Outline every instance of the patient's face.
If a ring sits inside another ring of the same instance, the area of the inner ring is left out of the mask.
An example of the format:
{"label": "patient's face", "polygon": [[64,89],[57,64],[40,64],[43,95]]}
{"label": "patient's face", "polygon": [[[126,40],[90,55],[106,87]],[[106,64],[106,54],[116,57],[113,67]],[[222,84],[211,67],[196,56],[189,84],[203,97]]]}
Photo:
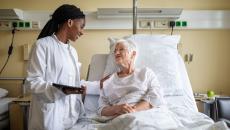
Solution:
{"label": "patient's face", "polygon": [[116,64],[124,66],[122,65],[125,65],[130,64],[131,60],[131,54],[128,50],[126,46],[121,43],[117,43],[115,47],[114,53],[115,59]]}

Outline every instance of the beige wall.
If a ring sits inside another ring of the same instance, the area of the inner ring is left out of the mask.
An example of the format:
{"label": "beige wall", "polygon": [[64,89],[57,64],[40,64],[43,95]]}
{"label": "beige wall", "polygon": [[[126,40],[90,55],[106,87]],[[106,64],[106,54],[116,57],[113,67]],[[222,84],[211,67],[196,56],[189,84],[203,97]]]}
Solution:
{"label": "beige wall", "polygon": [[[210,89],[214,90],[215,92],[230,95],[230,58],[228,57],[230,54],[230,30],[175,30],[174,34],[179,34],[182,36],[181,40],[182,46],[181,51],[182,55],[189,53],[194,53],[194,61],[188,64],[186,64],[194,92],[205,92]],[[131,34],[133,30],[86,30],[85,35],[80,38],[77,42],[72,44],[77,48],[80,60],[83,64],[82,71],[81,69],[82,78],[86,77],[88,65],[93,54],[100,53],[104,53],[108,52],[108,43],[107,38],[110,36],[120,37]],[[25,76],[25,68],[26,62],[23,61],[23,56],[22,46],[23,44],[34,43],[39,32],[37,31],[20,31],[16,33],[13,54],[2,76],[7,77],[20,77]],[[190,0],[188,3],[188,0],[139,0],[138,4],[141,7],[180,7],[186,9],[210,9],[221,10],[230,9],[230,0]],[[60,0],[48,0],[50,1],[42,0],[39,1],[35,0],[1,0],[0,8],[19,8],[23,10],[52,10],[64,2]],[[66,3],[71,3],[77,5],[86,11],[91,11],[101,7],[132,7],[132,0],[81,0],[66,0]],[[2,67],[7,55],[7,50],[11,40],[11,31],[0,31],[0,67]],[[163,30],[154,31],[155,35],[161,33],[169,34],[171,30]],[[150,33],[147,31],[138,31],[138,33]],[[0,80],[0,84],[7,85],[2,83]],[[28,2],[32,4],[24,4]]]}
{"label": "beige wall", "polygon": [[[84,10],[90,11],[95,10],[98,8],[103,8],[118,7],[116,8],[123,7],[132,7],[132,1],[134,0],[64,0],[34,0],[1,0],[1,3],[0,8],[10,8],[15,7],[26,10],[52,10],[54,9],[61,4],[66,3],[70,4],[74,4],[80,7]],[[229,9],[230,7],[229,0],[138,0],[138,3],[139,7],[143,7],[148,8],[148,7],[152,8],[165,7],[180,7],[186,9]]]}

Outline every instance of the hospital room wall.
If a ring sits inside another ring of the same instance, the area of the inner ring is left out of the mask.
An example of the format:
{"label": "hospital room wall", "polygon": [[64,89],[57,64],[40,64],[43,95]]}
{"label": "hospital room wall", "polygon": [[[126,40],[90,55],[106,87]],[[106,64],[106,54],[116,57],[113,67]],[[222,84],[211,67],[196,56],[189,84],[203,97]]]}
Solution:
{"label": "hospital room wall", "polygon": [[[191,52],[194,56],[194,60],[190,64],[186,63],[186,65],[193,89],[196,92],[205,92],[208,90],[213,90],[218,93],[230,95],[230,60],[228,56],[230,55],[229,48],[230,50],[230,30],[175,30],[173,34],[180,34],[182,46],[180,48],[182,56]],[[81,77],[84,78],[86,77],[88,65],[93,54],[100,53],[107,53],[109,50],[109,46],[107,38],[112,36],[119,37],[132,34],[132,30],[86,30],[85,35],[80,38],[77,42],[73,44],[76,48],[78,52],[80,60],[83,64],[81,71]],[[25,76],[26,61],[23,60],[23,52],[22,45],[27,44],[32,44],[36,39],[39,31],[20,31],[16,33],[13,54],[6,68],[1,77],[21,77]],[[138,0],[139,7],[180,7],[186,9],[208,9],[221,10],[230,9],[230,0],[218,0],[220,1],[212,0],[194,0],[189,2],[186,0],[175,0],[171,1],[165,0]],[[23,10],[52,10],[64,2],[60,1],[54,0],[44,1],[46,0],[33,1],[33,4],[24,4],[32,2],[29,0],[20,0],[22,1],[14,0],[9,1],[7,0],[1,0],[0,8],[19,8]],[[113,7],[132,7],[132,0],[118,0],[114,1],[102,0],[93,1],[91,0],[66,0],[65,3],[70,3],[78,5],[82,9],[86,11],[94,11],[98,8]],[[0,31],[0,67],[2,67],[7,55],[7,50],[11,40],[11,31]],[[153,34],[170,34],[170,30],[154,30]],[[11,81],[1,81],[0,84],[6,86],[15,83]],[[138,33],[149,33],[149,31],[138,30]]]}
{"label": "hospital room wall", "polygon": [[[195,55],[193,61],[189,63],[185,63],[194,92],[200,92],[204,93],[208,90],[213,90],[217,93],[222,94],[226,94],[230,95],[230,79],[229,81],[230,73],[230,61],[229,57],[230,53],[229,51],[230,47],[230,39],[229,34],[230,36],[230,30],[175,30],[174,34],[181,34],[181,44],[179,49],[180,53],[183,58],[185,54],[191,54]],[[132,30],[115,30],[117,31],[111,30],[90,30],[92,31],[87,31],[85,36],[79,40],[79,43],[82,42],[82,44],[76,44],[76,49],[77,47],[79,54],[80,60],[85,63],[89,63],[92,55],[96,53],[101,53],[108,52],[109,44],[107,38],[112,36],[115,37],[120,37],[132,34]],[[170,30],[156,30],[152,32],[155,34],[170,34]],[[82,73],[86,74],[87,70],[87,66],[84,66]],[[139,29],[138,33],[145,33],[149,34],[151,32],[144,30],[146,31],[140,31]],[[97,39],[92,42],[88,42],[88,39]],[[83,48],[79,50],[78,48]]]}

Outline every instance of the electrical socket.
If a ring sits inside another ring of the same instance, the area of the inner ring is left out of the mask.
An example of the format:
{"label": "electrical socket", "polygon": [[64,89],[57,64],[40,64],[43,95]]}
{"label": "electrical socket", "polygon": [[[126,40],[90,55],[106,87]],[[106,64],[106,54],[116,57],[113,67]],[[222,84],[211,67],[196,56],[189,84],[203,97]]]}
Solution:
{"label": "electrical socket", "polygon": [[155,20],[154,23],[154,27],[157,28],[168,28],[169,26],[169,21],[165,20]]}
{"label": "electrical socket", "polygon": [[0,30],[4,30],[11,29],[11,22],[7,21],[0,21]]}
{"label": "electrical socket", "polygon": [[20,30],[36,30],[40,29],[40,22],[36,21],[26,21],[17,20],[13,21],[0,21],[0,30],[12,30],[13,28],[13,23],[17,29]]}
{"label": "electrical socket", "polygon": [[40,22],[36,21],[32,21],[32,29],[40,29]]}
{"label": "electrical socket", "polygon": [[141,20],[139,23],[139,27],[142,28],[148,28],[152,27],[153,23],[152,25],[153,21],[149,20]]}

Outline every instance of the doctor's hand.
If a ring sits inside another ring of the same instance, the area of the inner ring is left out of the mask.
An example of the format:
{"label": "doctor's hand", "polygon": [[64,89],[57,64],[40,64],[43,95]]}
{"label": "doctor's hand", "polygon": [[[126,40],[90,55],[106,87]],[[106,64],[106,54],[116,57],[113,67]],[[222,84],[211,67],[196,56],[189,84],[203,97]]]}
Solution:
{"label": "doctor's hand", "polygon": [[123,104],[114,106],[115,108],[115,112],[116,110],[117,115],[122,115],[123,114],[135,112],[135,108],[131,105],[127,104]]}
{"label": "doctor's hand", "polygon": [[85,95],[86,91],[86,87],[85,86],[81,86],[81,88],[73,87],[69,88],[71,87],[64,87],[61,89],[63,93],[67,94],[65,95],[74,94],[81,94]]}

